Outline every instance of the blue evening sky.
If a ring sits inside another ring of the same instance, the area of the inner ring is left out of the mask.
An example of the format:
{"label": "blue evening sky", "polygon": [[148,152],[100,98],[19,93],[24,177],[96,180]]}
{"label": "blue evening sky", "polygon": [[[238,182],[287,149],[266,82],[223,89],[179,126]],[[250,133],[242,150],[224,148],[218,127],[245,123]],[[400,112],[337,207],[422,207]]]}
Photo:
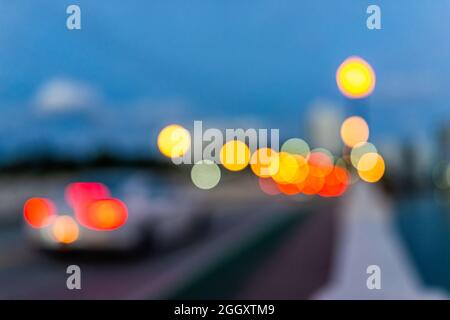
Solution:
{"label": "blue evening sky", "polygon": [[[126,0],[38,0],[0,0],[0,149],[19,153],[23,147],[45,141],[63,148],[66,144],[81,152],[103,142],[131,151],[149,142],[160,127],[169,122],[191,123],[195,118],[230,127],[246,124],[280,128],[283,136],[301,134],[311,103],[319,99],[345,106],[345,102],[336,87],[334,78],[336,67],[349,55],[360,55],[372,64],[377,73],[378,85],[369,102],[371,127],[374,138],[414,138],[421,135],[434,136],[436,128],[450,118],[450,1],[440,0],[427,1],[299,0]],[[77,105],[56,111],[45,107],[46,90],[60,80],[82,96]],[[366,9],[369,4],[378,4],[382,10],[382,31],[371,31],[366,28]],[[70,4],[80,5],[82,12],[82,31],[66,30],[66,7]]]}

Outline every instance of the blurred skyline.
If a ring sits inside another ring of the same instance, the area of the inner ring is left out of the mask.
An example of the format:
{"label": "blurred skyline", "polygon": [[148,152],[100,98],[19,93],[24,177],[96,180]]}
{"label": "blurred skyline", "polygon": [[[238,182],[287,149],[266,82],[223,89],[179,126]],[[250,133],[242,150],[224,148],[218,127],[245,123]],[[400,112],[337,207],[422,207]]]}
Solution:
{"label": "blurred skyline", "polygon": [[[447,61],[450,51],[446,38],[450,23],[446,15],[450,8],[449,1],[435,1],[432,6],[421,5],[419,1],[376,1],[382,11],[382,30],[372,31],[366,28],[366,8],[372,1],[286,1],[279,3],[272,1],[145,1],[66,1],[42,0],[38,2],[2,0],[0,16],[0,135],[0,149],[3,155],[18,154],[40,141],[77,154],[106,145],[127,152],[143,151],[154,152],[151,148],[160,127],[173,122],[191,125],[194,120],[203,120],[206,126],[280,128],[281,137],[305,135],[304,126],[312,105],[319,100],[329,101],[342,107],[346,105],[336,86],[335,72],[340,63],[350,55],[361,55],[373,66],[377,74],[377,86],[373,95],[360,108],[370,108],[371,140],[408,139],[412,141],[434,138],[437,129],[449,120],[447,108],[450,101],[450,65]],[[74,3],[81,7],[82,31],[66,30],[66,7]],[[348,114],[358,109],[358,103],[354,107],[342,110]]]}
{"label": "blurred skyline", "polygon": [[[0,299],[256,299],[448,299],[450,291],[450,111],[450,44],[448,40],[450,1],[324,0],[218,0],[214,1],[150,0],[38,0],[0,0],[0,249]],[[70,290],[66,263],[81,267],[83,290]],[[81,7],[81,30],[67,30],[67,7],[75,4]],[[367,29],[367,6],[375,4],[381,7],[381,30]],[[238,141],[225,142],[234,133]],[[243,138],[239,129],[250,129]]]}

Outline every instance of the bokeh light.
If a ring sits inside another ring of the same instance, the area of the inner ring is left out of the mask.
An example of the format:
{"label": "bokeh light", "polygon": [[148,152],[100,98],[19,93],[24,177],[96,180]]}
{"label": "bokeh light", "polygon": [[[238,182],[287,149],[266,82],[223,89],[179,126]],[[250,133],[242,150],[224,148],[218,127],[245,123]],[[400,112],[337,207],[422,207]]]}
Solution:
{"label": "bokeh light", "polygon": [[201,189],[205,190],[214,188],[219,182],[221,177],[221,172],[219,166],[211,160],[205,159],[206,160],[201,160],[195,164],[192,168],[191,173],[191,178],[194,185]]}
{"label": "bokeh light", "polygon": [[302,191],[304,194],[309,195],[314,195],[320,192],[322,189],[325,183],[325,177],[321,176],[317,176],[313,175],[310,170],[310,172],[304,181],[298,184],[297,185],[298,189]]}
{"label": "bokeh light", "polygon": [[339,67],[336,73],[336,79],[337,85],[342,94],[347,97],[353,99],[368,97],[374,90],[376,83],[376,78],[375,73],[371,66],[362,58],[353,56],[345,60]]}
{"label": "bokeh light", "polygon": [[367,142],[369,135],[369,128],[367,122],[362,118],[358,116],[353,116],[346,119],[343,123],[340,131],[341,137],[345,145],[349,147],[353,147],[360,143]]}
{"label": "bokeh light", "polygon": [[158,147],[161,153],[165,156],[169,158],[178,158],[183,156],[187,153],[190,148],[191,144],[191,136],[188,130],[179,125],[173,124],[167,126],[160,131],[157,141]]}
{"label": "bokeh light", "polygon": [[251,168],[254,173],[259,177],[265,178],[270,177],[274,175],[278,172],[279,168],[279,156],[277,152],[270,148],[260,148],[253,153],[250,160]]}
{"label": "bokeh light", "polygon": [[320,190],[319,195],[325,197],[337,197],[342,195],[346,191],[350,181],[350,176],[346,169],[339,166],[335,166],[330,174],[326,176],[323,188]]}
{"label": "bokeh light", "polygon": [[332,154],[321,149],[316,149],[311,152],[308,160],[309,168],[309,173],[314,176],[320,177],[324,177],[331,173],[333,169],[333,158]]}
{"label": "bokeh light", "polygon": [[292,183],[298,184],[305,180],[308,175],[310,170],[307,158],[304,157],[300,155],[294,155],[298,165],[296,175]]}
{"label": "bokeh light", "polygon": [[81,225],[86,227],[90,227],[90,223],[87,216],[88,214],[87,209],[90,204],[96,200],[107,199],[112,198],[109,190],[104,184],[95,182],[78,182],[67,185],[65,196],[67,202],[74,211],[77,220]]}
{"label": "bokeh light", "polygon": [[56,214],[56,208],[52,201],[48,199],[44,198],[31,198],[25,203],[23,212],[24,218],[28,224],[34,228],[42,228],[50,224],[52,220]]}
{"label": "bokeh light", "polygon": [[303,140],[299,138],[291,138],[284,142],[281,148],[281,151],[293,154],[301,155],[302,157],[307,158],[309,154],[310,150],[308,143]]}
{"label": "bokeh light", "polygon": [[285,184],[281,183],[277,183],[277,186],[281,193],[282,193],[289,196],[298,194],[300,191],[298,187],[294,184],[289,184],[291,183]]}
{"label": "bokeh light", "polygon": [[371,153],[377,153],[377,148],[371,143],[366,142],[362,142],[357,144],[352,148],[350,155],[350,160],[354,168],[358,168],[358,165],[359,161],[364,154]]}
{"label": "bokeh light", "polygon": [[87,215],[88,227],[95,230],[102,230],[106,231],[113,230],[117,229],[121,227],[126,223],[128,216],[128,210],[126,205],[121,201],[117,199],[104,199],[92,202],[88,207],[87,211]]}
{"label": "bokeh light", "polygon": [[[260,175],[261,163],[263,158],[266,167],[270,166],[270,164],[277,163],[278,170],[273,174],[260,178],[258,182],[261,189],[264,193],[271,195],[282,194],[290,196],[301,194],[305,196],[318,195],[322,197],[338,197],[343,195],[351,184],[355,182],[351,171],[352,167],[349,159],[338,158],[334,164],[334,155],[328,150],[324,148],[317,148],[310,150],[308,145],[305,149],[306,142],[303,143],[294,138],[287,145],[283,145],[282,149],[291,151],[281,151],[278,153],[269,149],[264,149],[258,150],[252,156],[252,169],[256,175]],[[376,157],[372,167],[370,159],[366,158],[361,166],[362,170],[367,170],[361,173],[367,181],[378,181],[384,173],[384,163]],[[362,143],[357,145],[353,155],[355,159],[359,159],[365,154],[377,149],[371,144]],[[305,153],[307,157],[300,155]],[[354,175],[358,180],[359,176]],[[257,154],[260,150],[261,154]]]}
{"label": "bokeh light", "polygon": [[276,183],[270,178],[259,178],[258,181],[260,188],[263,192],[269,195],[277,195],[281,193]]}
{"label": "bokeh light", "polygon": [[298,174],[299,168],[299,163],[296,158],[292,155],[286,152],[279,152],[279,169],[277,173],[273,175],[273,179],[278,183],[286,184],[293,183],[296,179]]}
{"label": "bokeh light", "polygon": [[250,150],[248,146],[244,142],[237,140],[233,140],[228,142],[221,148],[220,155],[220,159],[223,166],[227,169],[231,171],[239,171],[244,169],[248,164],[250,160]]}
{"label": "bokeh light", "polygon": [[374,183],[378,181],[383,177],[385,170],[385,163],[383,158],[377,153],[365,153],[361,158],[358,163],[358,173],[361,179],[365,181],[370,183]]}
{"label": "bokeh light", "polygon": [[55,218],[51,227],[52,235],[56,241],[62,244],[69,244],[74,242],[78,239],[79,235],[79,229],[78,225],[75,220],[71,217],[67,215],[62,215],[64,216],[59,216]]}

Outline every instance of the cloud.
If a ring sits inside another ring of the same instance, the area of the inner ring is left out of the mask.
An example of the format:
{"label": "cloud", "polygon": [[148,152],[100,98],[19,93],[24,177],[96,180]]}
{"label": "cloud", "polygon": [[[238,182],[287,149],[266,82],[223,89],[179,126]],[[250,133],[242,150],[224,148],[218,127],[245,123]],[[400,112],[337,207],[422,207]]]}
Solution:
{"label": "cloud", "polygon": [[100,95],[96,88],[86,83],[66,78],[54,78],[43,84],[38,90],[34,98],[33,104],[39,112],[47,114],[71,112],[76,111],[83,110],[97,105],[100,99]]}

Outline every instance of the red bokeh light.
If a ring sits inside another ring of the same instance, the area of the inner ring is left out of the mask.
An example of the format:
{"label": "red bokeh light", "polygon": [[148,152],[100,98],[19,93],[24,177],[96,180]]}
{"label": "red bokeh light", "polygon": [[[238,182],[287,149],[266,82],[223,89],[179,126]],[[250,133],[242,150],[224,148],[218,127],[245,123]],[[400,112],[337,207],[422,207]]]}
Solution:
{"label": "red bokeh light", "polygon": [[320,196],[327,197],[337,197],[342,195],[346,190],[348,186],[350,177],[346,169],[338,166],[335,166],[332,172],[325,178],[325,182],[323,187],[319,194]]}
{"label": "red bokeh light", "polygon": [[276,182],[274,182],[272,178],[259,178],[258,181],[260,187],[263,192],[269,195],[276,195],[280,194],[280,191],[277,186]]}
{"label": "red bokeh light", "polygon": [[309,169],[309,173],[314,176],[319,177],[325,177],[330,174],[333,169],[333,161],[330,157],[330,156],[322,152],[318,151],[313,151],[310,155],[308,159]]}
{"label": "red bokeh light", "polygon": [[323,187],[325,182],[325,178],[322,176],[315,176],[311,171],[311,165],[310,167],[310,174],[308,174],[307,178],[302,183],[298,185],[299,190],[302,190],[303,193],[307,195],[312,195],[317,194],[321,191]]}
{"label": "red bokeh light", "polygon": [[74,211],[76,218],[81,225],[89,228],[90,226],[87,209],[91,203],[97,200],[112,198],[109,190],[104,184],[91,182],[79,182],[70,184],[66,189],[66,194],[65,194],[67,203],[69,204]]}
{"label": "red bokeh light", "polygon": [[56,208],[52,201],[48,199],[44,198],[31,198],[25,203],[24,208],[24,218],[28,224],[34,228],[42,228],[50,224],[51,220],[56,214]]}
{"label": "red bokeh light", "polygon": [[294,184],[287,184],[277,183],[277,186],[278,188],[283,194],[288,195],[296,195],[296,194],[300,193],[300,191],[298,187]]}

